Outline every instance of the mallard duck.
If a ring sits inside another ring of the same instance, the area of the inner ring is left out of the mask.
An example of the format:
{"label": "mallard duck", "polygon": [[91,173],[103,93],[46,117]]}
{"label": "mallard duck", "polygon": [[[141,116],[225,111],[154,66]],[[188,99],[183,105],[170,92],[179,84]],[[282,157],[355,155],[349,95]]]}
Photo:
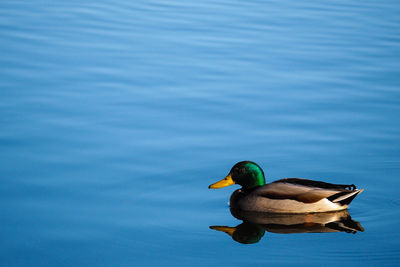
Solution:
{"label": "mallard duck", "polygon": [[278,213],[307,213],[337,211],[346,209],[350,203],[364,189],[357,189],[354,184],[348,185],[336,184],[297,178],[287,178],[278,180],[265,185],[265,177],[262,168],[254,162],[250,161],[242,161],[234,165],[227,176],[221,180],[209,186],[210,189],[216,189],[235,184],[243,186],[234,192],[230,198],[230,206],[237,209],[251,211]]}

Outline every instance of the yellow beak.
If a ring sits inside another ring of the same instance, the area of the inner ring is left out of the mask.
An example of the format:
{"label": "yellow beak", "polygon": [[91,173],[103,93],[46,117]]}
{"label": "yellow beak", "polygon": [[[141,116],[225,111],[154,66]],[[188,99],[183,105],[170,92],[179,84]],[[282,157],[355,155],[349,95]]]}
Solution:
{"label": "yellow beak", "polygon": [[223,179],[217,182],[210,185],[209,188],[210,189],[216,189],[224,187],[235,184],[235,183],[232,179],[231,175],[230,174]]}

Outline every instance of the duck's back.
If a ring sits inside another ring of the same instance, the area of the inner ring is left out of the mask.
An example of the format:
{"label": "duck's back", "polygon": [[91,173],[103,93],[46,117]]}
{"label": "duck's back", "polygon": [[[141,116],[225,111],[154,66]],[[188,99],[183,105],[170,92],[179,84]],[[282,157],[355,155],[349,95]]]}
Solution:
{"label": "duck's back", "polygon": [[237,190],[232,194],[230,202],[231,207],[245,210],[265,212],[284,213],[301,213],[334,211],[346,209],[350,203],[362,190],[356,189],[354,185],[339,185],[305,179],[293,178],[285,178],[263,186],[257,187],[247,191],[241,189]]}

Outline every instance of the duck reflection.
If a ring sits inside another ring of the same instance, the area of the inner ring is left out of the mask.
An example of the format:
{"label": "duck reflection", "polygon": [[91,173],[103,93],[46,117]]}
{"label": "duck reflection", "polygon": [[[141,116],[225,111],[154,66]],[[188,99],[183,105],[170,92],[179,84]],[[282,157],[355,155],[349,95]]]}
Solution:
{"label": "duck reflection", "polygon": [[364,231],[364,229],[359,222],[352,220],[348,211],[346,210],[336,212],[301,214],[277,214],[243,211],[235,209],[231,209],[231,214],[238,219],[244,222],[235,227],[221,226],[210,226],[211,229],[224,232],[228,234],[236,241],[240,243],[247,244],[257,243],[264,235],[266,231],[274,233],[286,234],[293,233],[321,233],[338,232],[355,233],[359,231]]}

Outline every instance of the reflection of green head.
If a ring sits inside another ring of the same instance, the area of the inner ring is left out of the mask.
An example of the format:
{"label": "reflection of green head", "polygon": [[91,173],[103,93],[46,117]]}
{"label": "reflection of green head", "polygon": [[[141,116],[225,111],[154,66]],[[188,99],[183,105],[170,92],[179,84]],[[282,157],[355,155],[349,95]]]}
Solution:
{"label": "reflection of green head", "polygon": [[240,243],[245,244],[251,244],[259,242],[259,241],[263,236],[265,232],[265,230],[260,226],[256,224],[249,222],[244,222],[235,227],[221,226],[210,226],[210,228],[215,230],[224,232],[228,234],[232,237],[232,239]]}
{"label": "reflection of green head", "polygon": [[260,240],[263,236],[265,232],[265,230],[258,225],[253,223],[248,222],[244,222],[238,226],[237,225],[236,230],[233,234],[232,238],[236,241],[243,244],[251,244],[259,242]]}
{"label": "reflection of green head", "polygon": [[245,189],[249,189],[257,186],[261,186],[265,184],[265,177],[263,171],[259,165],[251,161],[243,161],[239,162],[233,166],[230,172],[233,181],[237,184],[241,185]]}

